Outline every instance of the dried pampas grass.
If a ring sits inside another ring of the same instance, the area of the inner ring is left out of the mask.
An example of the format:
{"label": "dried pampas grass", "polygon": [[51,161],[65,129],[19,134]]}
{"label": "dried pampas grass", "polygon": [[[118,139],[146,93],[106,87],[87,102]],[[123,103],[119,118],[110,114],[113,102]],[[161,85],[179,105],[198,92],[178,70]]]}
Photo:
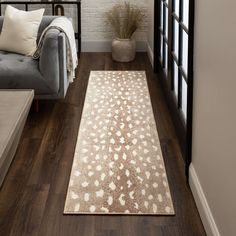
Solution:
{"label": "dried pampas grass", "polygon": [[117,37],[121,39],[130,39],[135,31],[139,28],[141,23],[144,16],[142,12],[138,7],[127,2],[123,3],[125,4],[116,4],[110,11],[106,12],[106,17],[108,22],[112,27],[116,36]]}

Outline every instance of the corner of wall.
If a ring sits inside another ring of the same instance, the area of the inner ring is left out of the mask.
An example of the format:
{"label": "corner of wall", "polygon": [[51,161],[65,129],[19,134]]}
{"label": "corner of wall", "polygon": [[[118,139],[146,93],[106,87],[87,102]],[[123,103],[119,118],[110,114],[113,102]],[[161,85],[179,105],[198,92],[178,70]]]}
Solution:
{"label": "corner of wall", "polygon": [[147,53],[152,66],[154,69],[154,54],[152,49],[148,41],[147,42]]}
{"label": "corner of wall", "polygon": [[197,207],[203,223],[205,229],[208,236],[220,236],[220,234],[214,219],[213,215],[209,206],[203,190],[200,182],[193,164],[190,165],[189,174],[189,179],[190,187],[192,191]]}

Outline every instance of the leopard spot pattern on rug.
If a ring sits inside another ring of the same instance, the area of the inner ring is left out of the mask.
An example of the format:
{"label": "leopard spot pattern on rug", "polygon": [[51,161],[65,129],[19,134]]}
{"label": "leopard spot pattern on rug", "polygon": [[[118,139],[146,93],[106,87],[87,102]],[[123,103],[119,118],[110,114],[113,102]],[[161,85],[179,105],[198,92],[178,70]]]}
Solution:
{"label": "leopard spot pattern on rug", "polygon": [[93,71],[90,76],[81,123],[76,146],[64,213],[81,214],[158,214],[170,215],[174,213],[173,206],[157,131],[146,80],[146,76],[144,71]]}

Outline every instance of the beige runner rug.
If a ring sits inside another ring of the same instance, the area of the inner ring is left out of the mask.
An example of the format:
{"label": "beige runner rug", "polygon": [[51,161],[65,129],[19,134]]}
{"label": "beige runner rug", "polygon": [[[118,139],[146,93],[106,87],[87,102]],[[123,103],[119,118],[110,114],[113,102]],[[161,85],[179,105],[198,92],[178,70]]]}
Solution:
{"label": "beige runner rug", "polygon": [[92,71],[90,77],[75,152],[64,212],[66,214],[118,214],[151,215],[173,215],[174,211],[166,174],[158,135],[155,122],[146,80],[146,76],[144,71]]}

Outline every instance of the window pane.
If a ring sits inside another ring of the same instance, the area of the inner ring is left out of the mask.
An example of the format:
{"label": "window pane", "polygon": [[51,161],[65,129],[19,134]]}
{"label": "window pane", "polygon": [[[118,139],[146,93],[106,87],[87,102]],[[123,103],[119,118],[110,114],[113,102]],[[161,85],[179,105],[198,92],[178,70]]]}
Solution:
{"label": "window pane", "polygon": [[165,42],[165,60],[164,67],[166,75],[168,74],[168,46]]}
{"label": "window pane", "polygon": [[183,37],[182,56],[182,65],[183,69],[187,76],[188,74],[188,36],[184,30],[182,30]]}
{"label": "window pane", "polygon": [[175,7],[174,11],[175,13],[179,18],[179,11],[180,7],[179,9],[180,1],[181,0],[175,0],[174,3],[174,9]]}
{"label": "window pane", "polygon": [[161,0],[161,5],[160,9],[161,7],[160,12],[160,26],[163,31],[163,17],[164,19],[163,10],[163,3]]}
{"label": "window pane", "polygon": [[178,66],[175,61],[173,61],[174,65],[174,92],[177,98],[178,98]]}
{"label": "window pane", "polygon": [[181,109],[183,113],[183,114],[186,121],[187,113],[187,85],[185,80],[182,76],[182,100]]}
{"label": "window pane", "polygon": [[160,54],[160,60],[162,64],[163,62],[163,37],[161,33],[160,40],[160,52],[159,56]]}
{"label": "window pane", "polygon": [[174,39],[174,43],[173,47],[174,46],[173,50],[177,58],[178,58],[179,54],[179,24],[175,19],[174,22],[174,36],[173,41]]}
{"label": "window pane", "polygon": [[189,0],[183,0],[183,21],[184,25],[188,28],[189,24]]}
{"label": "window pane", "polygon": [[165,35],[167,39],[168,37],[168,9],[169,8],[165,7]]}

